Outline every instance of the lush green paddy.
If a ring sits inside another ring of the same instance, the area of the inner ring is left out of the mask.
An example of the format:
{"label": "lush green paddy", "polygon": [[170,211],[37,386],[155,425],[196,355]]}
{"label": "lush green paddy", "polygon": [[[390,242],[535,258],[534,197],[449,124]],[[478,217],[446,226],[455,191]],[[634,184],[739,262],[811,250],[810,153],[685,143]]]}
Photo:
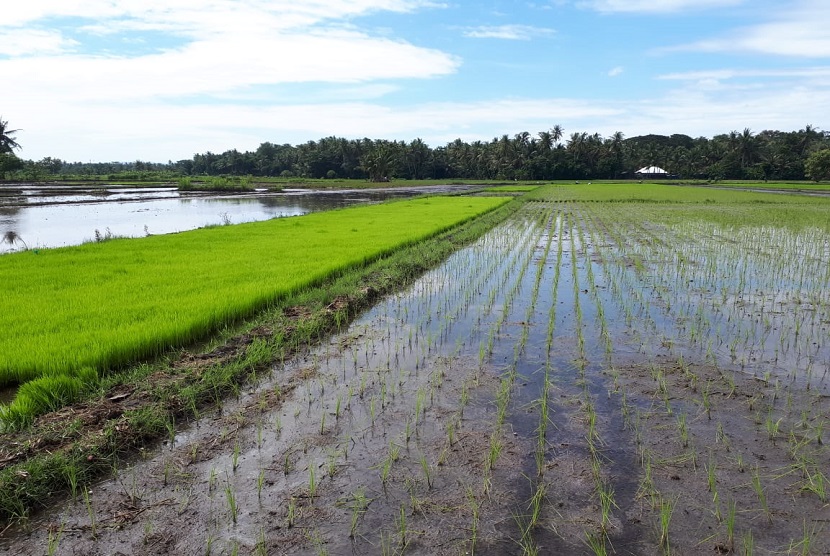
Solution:
{"label": "lush green paddy", "polygon": [[179,234],[111,241],[66,248],[24,252],[0,257],[0,279],[6,285],[0,304],[5,323],[0,343],[0,384],[21,384],[41,376],[69,376],[81,373],[85,381],[91,376],[202,338],[225,323],[242,318],[284,295],[315,284],[339,272],[377,258],[401,246],[418,241],[492,209],[507,201],[499,198],[434,197],[263,222],[203,229]]}

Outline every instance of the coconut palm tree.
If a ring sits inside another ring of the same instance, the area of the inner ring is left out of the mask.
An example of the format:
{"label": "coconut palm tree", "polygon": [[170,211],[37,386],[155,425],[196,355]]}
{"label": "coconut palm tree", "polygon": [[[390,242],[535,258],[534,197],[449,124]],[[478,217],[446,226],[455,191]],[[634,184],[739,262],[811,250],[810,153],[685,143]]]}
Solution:
{"label": "coconut palm tree", "polygon": [[8,129],[8,122],[2,119],[0,115],[0,153],[10,153],[15,149],[20,148],[20,145],[16,142],[12,136],[19,130],[14,130]]}
{"label": "coconut palm tree", "polygon": [[758,154],[758,143],[751,129],[745,128],[738,138],[738,142],[737,149],[740,155],[741,168],[745,168],[753,164]]}
{"label": "coconut palm tree", "polygon": [[553,143],[555,147],[559,145],[559,143],[562,138],[564,134],[564,129],[560,124],[556,124],[550,131],[552,138]]}

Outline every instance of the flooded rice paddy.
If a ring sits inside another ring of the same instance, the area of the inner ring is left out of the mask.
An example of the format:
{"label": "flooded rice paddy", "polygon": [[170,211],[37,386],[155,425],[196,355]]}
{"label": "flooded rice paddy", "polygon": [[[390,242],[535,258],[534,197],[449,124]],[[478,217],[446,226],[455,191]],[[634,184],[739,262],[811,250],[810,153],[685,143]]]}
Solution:
{"label": "flooded rice paddy", "polygon": [[830,550],[826,432],[830,408],[827,373],[830,362],[830,245],[826,234],[810,229],[727,228],[700,220],[668,225],[646,207],[533,201],[511,219],[418,280],[409,290],[383,299],[339,335],[305,355],[274,367],[269,377],[134,462],[111,480],[90,487],[0,543],[16,554],[790,554],[826,554]]}
{"label": "flooded rice paddy", "polygon": [[326,191],[291,189],[276,193],[260,191],[250,193],[212,194],[179,191],[174,187],[158,187],[154,188],[39,186],[20,184],[0,185],[0,233],[5,239],[11,231],[16,241],[0,241],[0,254],[16,250],[67,246],[109,237],[141,237],[152,234],[167,234],[213,225],[233,224],[291,216],[361,204],[382,202],[389,199],[410,197],[428,192],[435,193],[464,190],[467,186],[423,187],[366,190]]}

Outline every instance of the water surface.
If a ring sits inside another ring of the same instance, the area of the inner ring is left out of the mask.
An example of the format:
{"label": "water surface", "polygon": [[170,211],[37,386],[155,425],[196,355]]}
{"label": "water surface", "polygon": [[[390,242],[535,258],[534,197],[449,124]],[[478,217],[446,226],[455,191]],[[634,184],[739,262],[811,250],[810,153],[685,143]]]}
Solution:
{"label": "water surface", "polygon": [[275,193],[264,191],[241,194],[207,194],[195,192],[181,192],[173,187],[138,188],[126,187],[70,187],[12,184],[0,186],[0,254],[25,249],[70,246],[108,236],[140,237],[152,234],[174,233],[212,225],[231,224],[299,215],[359,204],[377,203],[394,198],[411,197],[415,195],[463,190],[470,186],[440,186],[363,190],[321,191],[296,189]]}

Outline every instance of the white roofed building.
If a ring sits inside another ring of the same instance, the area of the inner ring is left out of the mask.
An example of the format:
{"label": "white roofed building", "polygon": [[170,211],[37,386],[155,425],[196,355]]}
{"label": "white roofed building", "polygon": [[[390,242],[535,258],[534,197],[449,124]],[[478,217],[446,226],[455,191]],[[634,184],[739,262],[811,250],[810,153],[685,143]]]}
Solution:
{"label": "white roofed building", "polygon": [[657,178],[668,177],[668,172],[660,167],[654,166],[647,167],[643,167],[634,173],[639,177]]}

